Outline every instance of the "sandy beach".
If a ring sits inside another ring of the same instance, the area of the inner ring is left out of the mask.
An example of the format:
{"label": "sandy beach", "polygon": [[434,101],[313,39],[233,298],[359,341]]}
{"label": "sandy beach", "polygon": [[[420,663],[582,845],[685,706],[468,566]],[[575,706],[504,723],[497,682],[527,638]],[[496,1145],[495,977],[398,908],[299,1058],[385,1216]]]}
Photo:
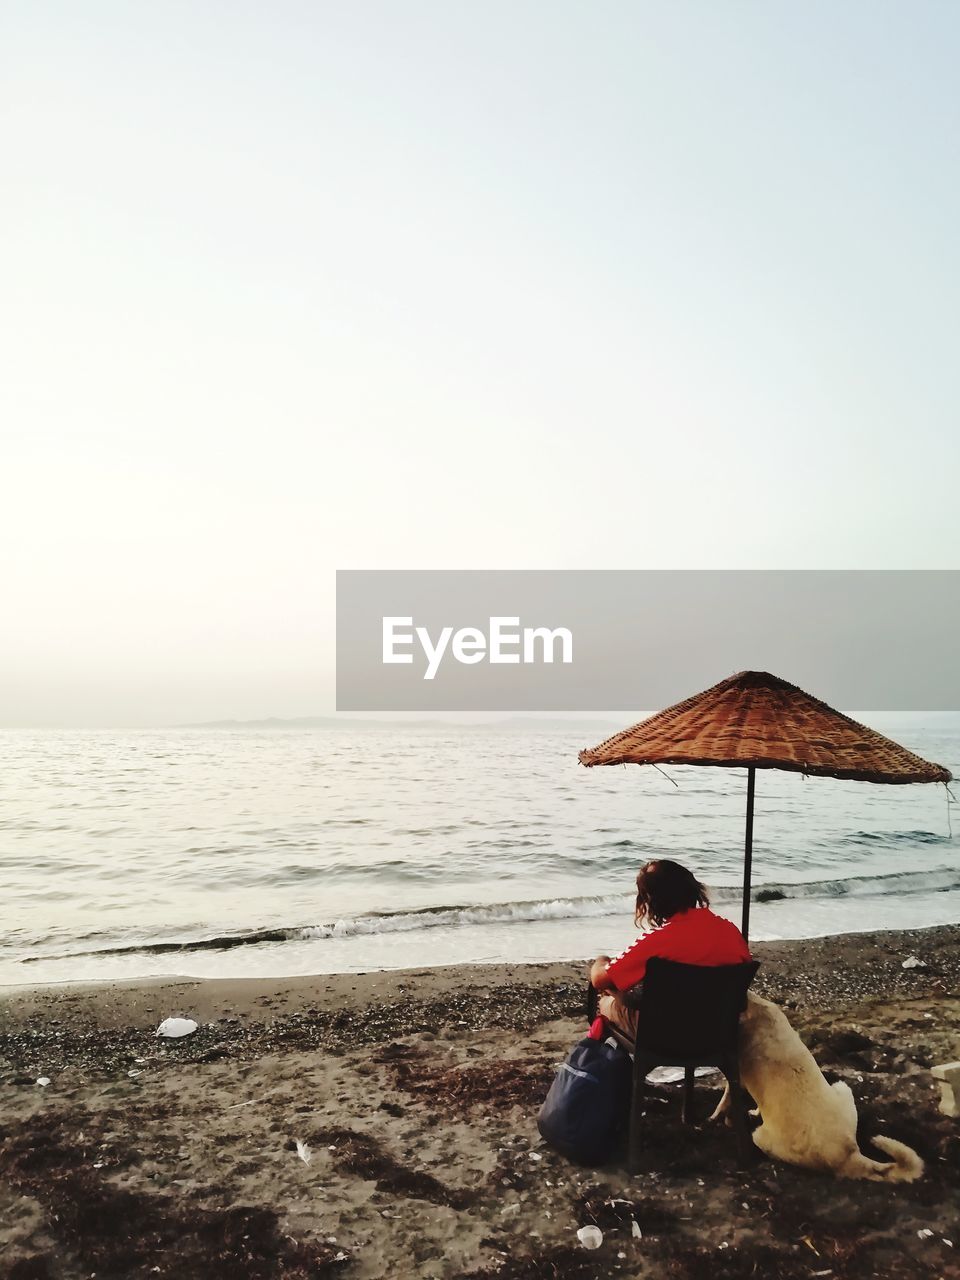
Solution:
{"label": "sandy beach", "polygon": [[[960,927],[756,945],[763,966],[756,990],[782,1004],[829,1077],[848,1080],[859,1103],[861,1146],[878,1132],[908,1141],[928,1162],[925,1178],[908,1186],[839,1181],[761,1158],[747,1171],[737,1171],[732,1133],[715,1125],[680,1128],[677,1091],[665,1086],[649,1106],[649,1167],[630,1178],[622,1157],[600,1169],[577,1168],[541,1144],[534,1119],[556,1065],[583,1032],[583,965],[461,967],[264,981],[164,979],[114,985],[5,988],[0,993],[0,1077],[4,1097],[0,1177],[0,1274],[13,1280],[99,1276],[238,1277],[579,1277],[943,1277],[960,1275],[960,1129],[940,1112],[930,1065],[960,1058]],[[173,1014],[194,1018],[201,1026],[183,1041],[158,1040],[154,1028]],[[591,1222],[605,1233],[601,1249],[588,1253],[577,1244],[576,1229]],[[706,1082],[698,1090],[698,1114],[706,1118],[718,1092]],[[910,955],[925,967],[902,968]]]}

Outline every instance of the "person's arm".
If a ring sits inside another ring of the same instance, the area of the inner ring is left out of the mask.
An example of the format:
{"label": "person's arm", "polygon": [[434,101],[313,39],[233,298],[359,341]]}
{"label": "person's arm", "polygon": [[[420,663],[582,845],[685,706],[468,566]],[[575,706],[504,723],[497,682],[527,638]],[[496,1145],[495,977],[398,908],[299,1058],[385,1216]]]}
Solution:
{"label": "person's arm", "polygon": [[598,991],[613,989],[614,985],[607,973],[607,967],[611,957],[603,955],[596,958],[592,963],[589,977],[591,985]]}
{"label": "person's arm", "polygon": [[641,936],[622,953],[607,964],[605,974],[608,986],[622,992],[627,991],[643,979],[647,960],[651,955],[655,955],[660,945],[659,930],[654,930]]}

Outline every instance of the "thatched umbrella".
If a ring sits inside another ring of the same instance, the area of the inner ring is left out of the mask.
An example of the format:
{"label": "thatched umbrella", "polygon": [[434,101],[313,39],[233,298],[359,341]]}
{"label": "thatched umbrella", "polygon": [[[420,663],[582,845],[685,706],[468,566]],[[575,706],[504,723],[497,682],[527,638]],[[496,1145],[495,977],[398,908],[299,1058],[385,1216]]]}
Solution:
{"label": "thatched umbrella", "polygon": [[811,775],[889,784],[949,782],[953,776],[945,767],[926,761],[882,735],[862,725],[782,679],[765,672],[744,671],[617,734],[595,748],[582,751],[578,758],[584,766],[664,763],[748,768],[742,920],[742,934],[748,937],[750,898],[755,777],[757,769],[774,768]]}

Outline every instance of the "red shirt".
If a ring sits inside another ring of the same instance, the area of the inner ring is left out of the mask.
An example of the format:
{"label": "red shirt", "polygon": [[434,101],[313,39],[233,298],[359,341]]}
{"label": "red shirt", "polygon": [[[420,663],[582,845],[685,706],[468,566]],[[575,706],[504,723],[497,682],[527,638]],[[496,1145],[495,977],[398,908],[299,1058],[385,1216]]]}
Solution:
{"label": "red shirt", "polygon": [[693,965],[718,966],[750,961],[752,957],[740,931],[733,923],[703,907],[689,909],[675,914],[663,926],[644,934],[607,965],[607,974],[618,991],[626,991],[643,978],[647,960],[655,956]]}

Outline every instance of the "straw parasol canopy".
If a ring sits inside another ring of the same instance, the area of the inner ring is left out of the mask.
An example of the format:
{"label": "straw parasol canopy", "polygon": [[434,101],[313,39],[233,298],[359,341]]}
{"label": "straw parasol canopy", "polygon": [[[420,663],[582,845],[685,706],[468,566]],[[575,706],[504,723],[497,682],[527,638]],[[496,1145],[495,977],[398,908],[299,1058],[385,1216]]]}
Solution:
{"label": "straw parasol canopy", "polygon": [[743,935],[748,933],[755,769],[774,768],[811,775],[889,784],[949,782],[953,775],[943,766],[926,761],[877,732],[862,725],[786,681],[765,672],[743,671],[617,734],[596,747],[580,752],[579,759],[584,766],[664,763],[748,768],[743,915]]}

